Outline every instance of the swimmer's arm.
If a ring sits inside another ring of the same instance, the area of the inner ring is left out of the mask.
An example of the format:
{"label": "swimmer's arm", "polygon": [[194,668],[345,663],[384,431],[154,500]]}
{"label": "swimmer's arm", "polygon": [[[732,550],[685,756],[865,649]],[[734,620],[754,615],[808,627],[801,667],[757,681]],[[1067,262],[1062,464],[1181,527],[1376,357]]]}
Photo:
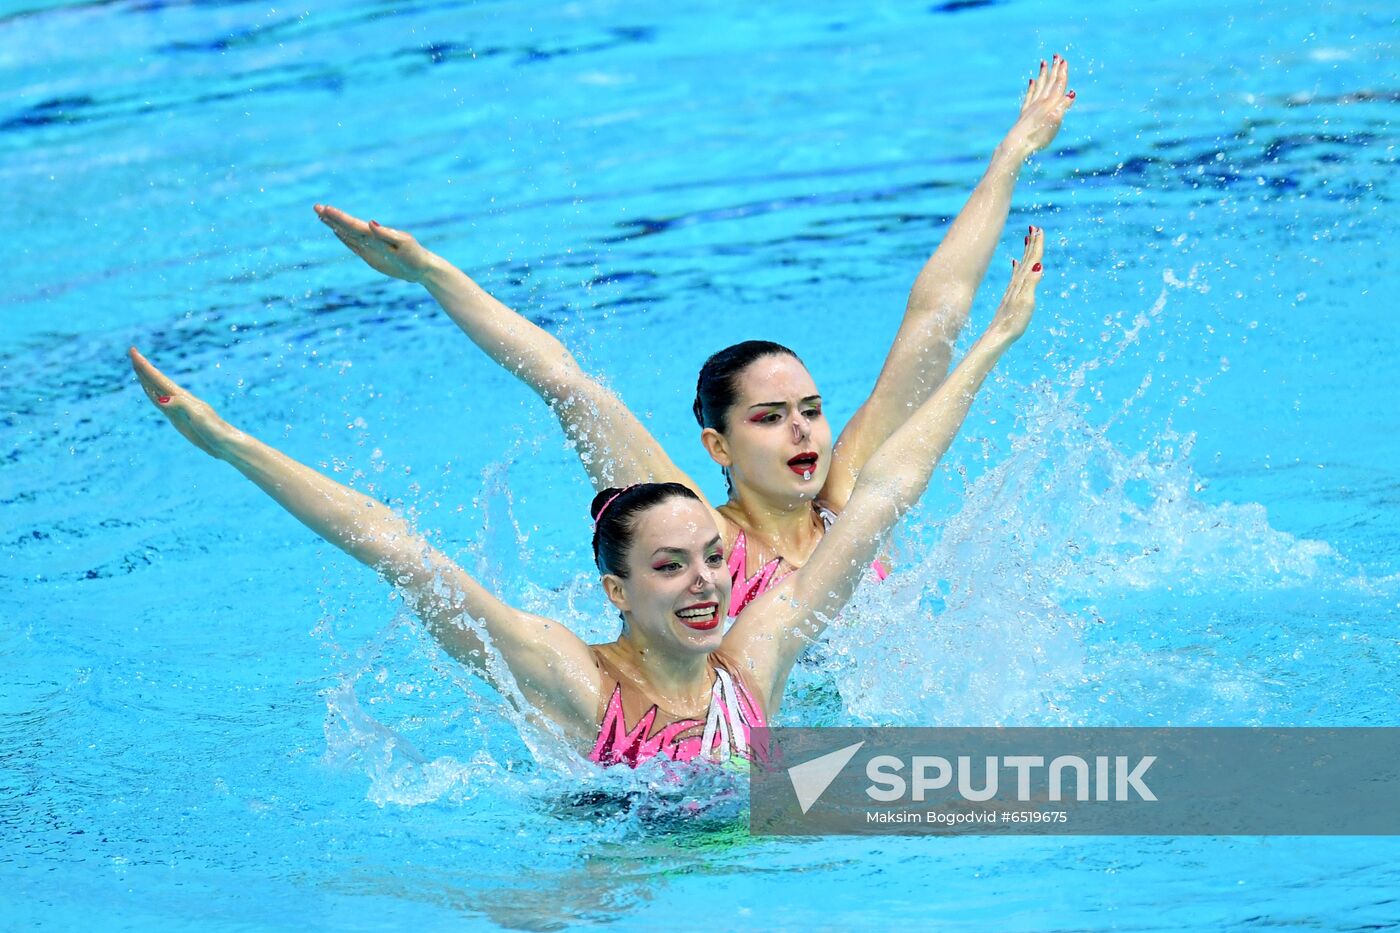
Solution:
{"label": "swimmer's arm", "polygon": [[735,656],[747,658],[755,683],[769,686],[771,713],[775,710],[794,660],[846,604],[894,523],[921,499],[936,466],[958,432],[978,391],[1005,351],[1024,333],[1034,306],[1034,290],[1042,275],[1038,268],[1044,234],[1033,235],[993,322],[936,392],[871,457],[840,519],[831,526],[806,564],[744,609],[727,635],[725,645]]}
{"label": "swimmer's arm", "polygon": [[[478,632],[483,630],[517,682],[526,700],[553,718],[568,723],[595,717],[601,685],[588,646],[562,624],[512,608],[497,598],[382,503],[342,485],[228,424],[201,400],[180,388],[133,349],[131,361],[149,397],[181,433],[203,451],[233,466],[302,523],[330,543],[370,567],[398,589],[447,652],[462,663],[496,680],[487,649]],[[479,630],[468,619],[480,620]]]}
{"label": "swimmer's arm", "polygon": [[332,207],[317,204],[317,214],[342,242],[373,268],[385,274],[423,285],[459,328],[492,359],[532,388],[549,406],[569,439],[574,442],[595,490],[644,482],[679,482],[698,492],[698,487],[673,462],[640,421],[613,392],[585,373],[572,355],[558,339],[494,298],[451,262],[423,248],[410,234],[362,221]]}
{"label": "swimmer's arm", "polygon": [[1052,140],[1074,99],[1066,94],[1068,71],[1066,61],[1056,58],[1052,65],[1041,70],[1026,93],[1018,121],[996,149],[988,169],[913,285],[904,317],[871,395],[852,417],[835,445],[831,470],[819,499],[842,512],[860,473],[870,457],[942,382],[950,364],[954,344],[967,320],[973,299],[983,279],[1006,221],[1017,178],[1027,158]]}

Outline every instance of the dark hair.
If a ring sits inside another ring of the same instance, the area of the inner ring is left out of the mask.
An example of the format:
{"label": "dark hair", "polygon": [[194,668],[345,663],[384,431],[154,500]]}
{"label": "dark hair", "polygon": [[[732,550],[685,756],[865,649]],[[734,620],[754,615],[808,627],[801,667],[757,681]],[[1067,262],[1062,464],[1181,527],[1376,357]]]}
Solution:
{"label": "dark hair", "polygon": [[769,341],[751,340],[733,345],[717,352],[708,358],[700,370],[693,409],[696,418],[702,428],[712,428],[723,434],[728,430],[727,412],[736,402],[738,394],[737,377],[751,363],[764,357],[776,355],[787,355],[801,363],[795,352],[784,346]]}
{"label": "dark hair", "polygon": [[683,498],[700,501],[696,493],[680,483],[639,483],[622,489],[611,487],[597,493],[589,510],[595,522],[592,542],[595,561],[601,573],[610,574],[623,578],[627,577],[626,561],[639,514],[672,498]]}

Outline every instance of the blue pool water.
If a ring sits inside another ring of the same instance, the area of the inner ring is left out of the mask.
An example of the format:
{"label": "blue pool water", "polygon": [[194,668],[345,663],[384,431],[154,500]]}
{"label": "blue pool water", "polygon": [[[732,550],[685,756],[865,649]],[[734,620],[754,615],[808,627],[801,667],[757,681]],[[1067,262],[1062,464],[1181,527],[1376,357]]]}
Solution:
{"label": "blue pool water", "polygon": [[[486,361],[421,294],[366,271],[315,221],[310,204],[323,200],[410,230],[567,342],[614,385],[712,497],[723,487],[695,441],[687,388],[708,352],[751,335],[789,342],[807,360],[839,425],[870,389],[913,278],[1009,123],[1028,66],[1057,50],[1070,55],[1079,99],[1054,149],[1028,168],[972,327],[985,323],[1024,224],[1051,232],[1037,321],[988,386],[920,508],[896,537],[897,576],[861,596],[793,684],[782,721],[795,724],[1400,725],[1398,335],[1390,298],[1397,275],[1395,10],[1383,2],[800,4],[390,3],[355,0],[285,8],[253,3],[33,2],[0,4],[0,183],[9,207],[0,327],[0,533],[6,606],[0,653],[0,926],[245,929],[442,927],[1086,930],[1278,927],[1373,929],[1400,926],[1400,843],[1384,838],[750,839],[738,804],[687,824],[664,793],[625,813],[576,807],[572,791],[632,778],[587,772],[517,724],[496,696],[441,655],[372,575],[289,520],[232,471],[189,448],[140,397],[122,353],[132,343],[248,431],[407,511],[454,556],[516,603],[558,616],[595,641],[614,636],[587,557],[586,482],[542,405]],[[743,788],[697,786],[686,794],[725,799]]]}

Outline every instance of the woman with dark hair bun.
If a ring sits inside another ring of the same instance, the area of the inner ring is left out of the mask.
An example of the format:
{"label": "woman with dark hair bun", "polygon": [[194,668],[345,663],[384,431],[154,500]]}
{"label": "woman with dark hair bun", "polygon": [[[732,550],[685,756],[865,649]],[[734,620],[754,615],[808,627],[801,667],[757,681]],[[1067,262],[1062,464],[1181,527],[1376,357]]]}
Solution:
{"label": "woman with dark hair bun", "polygon": [[[964,324],[1005,223],[1015,182],[1024,161],[1053,140],[1073,100],[1066,61],[1057,55],[1031,79],[1017,120],[995,151],[987,171],[915,281],[903,320],[871,393],[836,439],[824,416],[822,398],[810,374],[792,351],[778,344],[747,341],[716,353],[701,371],[694,408],[707,452],[726,471],[730,498],[711,512],[726,544],[727,564],[736,593],[731,615],[806,562],[848,502],[857,479],[876,450],[936,391],[948,370],[953,345]],[[526,382],[549,404],[567,435],[574,441],[596,490],[618,483],[677,482],[698,490],[620,399],[585,373],[560,341],[493,298],[451,263],[422,247],[409,234],[357,219],[330,206],[315,205],[318,215],[357,256],[383,274],[422,284],[460,328],[493,359]]]}
{"label": "woman with dark hair bun", "polygon": [[606,596],[624,619],[617,640],[590,646],[559,622],[513,608],[497,598],[384,505],[338,483],[230,426],[203,402],[166,377],[133,348],[131,363],[149,399],[193,445],[236,468],[314,532],[369,566],[397,587],[450,655],[489,678],[500,676],[488,655],[501,659],[533,713],[558,726],[567,740],[597,763],[632,765],[657,757],[675,760],[749,758],[757,754],[749,734],[777,714],[789,673],[801,649],[843,608],[894,522],[919,499],[986,375],[1028,325],[1041,272],[1042,236],[1033,234],[992,323],[945,382],[901,424],[867,461],[841,521],[828,530],[804,563],[747,604],[727,632],[722,623],[732,596],[722,536],[712,512],[690,488],[680,483],[645,483],[602,490],[594,500],[594,551]]}

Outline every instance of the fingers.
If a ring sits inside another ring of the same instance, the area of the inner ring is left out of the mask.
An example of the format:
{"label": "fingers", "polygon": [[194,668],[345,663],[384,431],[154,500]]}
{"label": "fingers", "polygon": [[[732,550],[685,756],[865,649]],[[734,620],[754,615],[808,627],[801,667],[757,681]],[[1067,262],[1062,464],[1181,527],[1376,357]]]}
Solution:
{"label": "fingers", "polygon": [[155,405],[187,440],[212,457],[219,459],[219,455],[192,425],[189,406],[203,407],[199,400],[185,392],[181,387],[150,363],[134,346],[127,351],[134,370],[143,390]]}
{"label": "fingers", "polygon": [[1031,90],[1031,98],[1036,101],[1043,99],[1046,88],[1053,77],[1053,73],[1058,61],[1057,55],[1048,65],[1043,59],[1040,63],[1039,70],[1032,83]]}
{"label": "fingers", "polygon": [[364,241],[370,237],[372,232],[369,224],[332,206],[319,204],[314,207],[318,217],[344,241],[348,238]]}
{"label": "fingers", "polygon": [[1020,260],[1012,260],[1013,272],[1004,300],[1008,301],[1013,300],[1029,291],[1033,293],[1035,287],[1043,276],[1044,230],[1031,225],[1026,236],[1023,254]]}
{"label": "fingers", "polygon": [[1052,98],[1057,98],[1063,96],[1067,88],[1068,78],[1068,65],[1066,60],[1059,57],[1051,79],[1048,95]]}
{"label": "fingers", "polygon": [[409,234],[392,228],[385,227],[372,220],[366,222],[329,205],[317,204],[314,208],[319,218],[350,248],[358,252],[364,247],[376,241],[383,243],[394,251],[414,241]]}
{"label": "fingers", "polygon": [[[1028,227],[1028,232],[1024,239],[1024,252],[1019,264],[1036,263],[1042,259],[1044,247],[1044,229],[1033,226]],[[1013,265],[1018,265],[1017,260],[1013,260]]]}
{"label": "fingers", "polygon": [[331,226],[343,228],[366,227],[363,221],[333,206],[322,204],[315,204],[314,209],[321,220]]}
{"label": "fingers", "polygon": [[1039,99],[1048,71],[1048,67],[1046,62],[1041,60],[1038,72],[1030,79],[1028,87],[1022,107],[1027,106],[1034,101]]}
{"label": "fingers", "polygon": [[357,254],[363,254],[367,241],[367,237],[359,237],[343,231],[339,229],[332,228],[333,234],[349,249]]}
{"label": "fingers", "polygon": [[162,407],[170,403],[173,398],[184,393],[182,389],[147,360],[135,347],[130,347],[129,354],[133,368],[143,388],[154,403]]}
{"label": "fingers", "polygon": [[383,226],[372,220],[369,225],[372,234],[387,244],[396,249],[410,241],[412,237],[401,231]]}
{"label": "fingers", "polygon": [[152,402],[166,414],[173,417],[177,411],[181,411],[189,404],[199,404],[199,400],[187,392],[148,361],[136,348],[131,347],[129,353],[133,368],[143,389]]}
{"label": "fingers", "polygon": [[1026,238],[1023,262],[1035,266],[1043,258],[1044,248],[1044,233],[1043,229],[1032,225]]}
{"label": "fingers", "polygon": [[1062,98],[1065,94],[1068,83],[1068,62],[1056,53],[1048,63],[1042,60],[1036,76],[1031,79],[1024,99],[1023,108],[1037,102]]}

